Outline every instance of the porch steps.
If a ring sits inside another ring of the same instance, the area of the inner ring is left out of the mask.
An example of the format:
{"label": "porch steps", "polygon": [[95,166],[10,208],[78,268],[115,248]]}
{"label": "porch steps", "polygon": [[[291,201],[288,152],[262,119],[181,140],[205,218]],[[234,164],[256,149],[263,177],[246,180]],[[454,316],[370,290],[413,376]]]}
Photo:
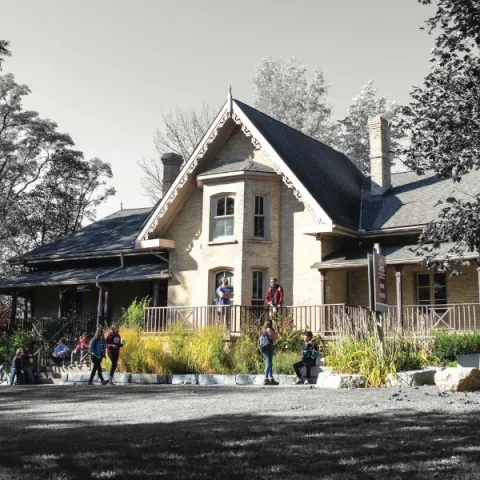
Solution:
{"label": "porch steps", "polygon": [[61,384],[62,378],[65,374],[70,373],[89,373],[91,369],[90,364],[81,366],[76,365],[70,366],[47,366],[46,371],[41,373],[37,375],[37,384]]}

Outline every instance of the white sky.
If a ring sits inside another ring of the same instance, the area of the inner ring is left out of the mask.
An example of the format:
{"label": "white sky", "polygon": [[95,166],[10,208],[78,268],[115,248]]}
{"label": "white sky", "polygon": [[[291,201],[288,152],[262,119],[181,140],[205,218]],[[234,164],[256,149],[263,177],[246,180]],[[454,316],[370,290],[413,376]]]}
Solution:
{"label": "white sky", "polygon": [[329,99],[337,118],[344,116],[352,99],[369,79],[375,79],[379,94],[407,104],[412,85],[420,85],[429,67],[428,60],[433,43],[432,38],[418,29],[434,9],[419,5],[416,0],[244,0],[237,2],[222,0],[84,0],[75,2],[63,0],[0,0],[0,38],[11,42],[12,57],[6,59],[3,71],[14,73],[18,82],[29,85],[32,92],[25,106],[57,122],[60,131],[69,133],[86,158],[99,157],[112,164],[117,195],[99,208],[97,217],[101,218],[119,209],[122,201],[125,209],[150,205],[140,188],[141,173],[136,161],[156,156],[152,140],[156,128],[161,126],[161,115],[176,107],[199,108],[204,101],[216,110],[224,103],[230,83],[235,98],[252,104],[251,80],[256,65],[265,57],[299,57],[309,69],[322,68],[331,87]]}

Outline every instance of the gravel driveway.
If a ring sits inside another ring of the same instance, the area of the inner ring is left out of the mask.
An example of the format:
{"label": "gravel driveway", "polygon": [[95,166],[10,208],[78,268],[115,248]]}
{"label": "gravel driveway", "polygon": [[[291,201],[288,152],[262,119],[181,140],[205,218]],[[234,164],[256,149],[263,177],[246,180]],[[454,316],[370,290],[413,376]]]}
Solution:
{"label": "gravel driveway", "polygon": [[215,387],[154,385],[150,386],[126,385],[122,386],[46,386],[1,388],[0,393],[0,429],[2,440],[0,454],[0,478],[16,479],[161,478],[295,479],[418,478],[480,478],[480,393],[440,395],[436,387],[405,389],[320,390],[302,386],[296,387]]}

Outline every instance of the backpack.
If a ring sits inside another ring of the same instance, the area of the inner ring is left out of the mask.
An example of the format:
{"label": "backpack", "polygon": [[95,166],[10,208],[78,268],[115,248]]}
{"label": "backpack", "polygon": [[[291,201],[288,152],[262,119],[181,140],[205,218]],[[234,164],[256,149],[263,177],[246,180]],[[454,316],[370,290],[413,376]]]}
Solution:
{"label": "backpack", "polygon": [[270,340],[266,332],[262,332],[259,337],[258,340],[258,346],[261,352],[263,353],[267,352],[270,348],[271,344]]}

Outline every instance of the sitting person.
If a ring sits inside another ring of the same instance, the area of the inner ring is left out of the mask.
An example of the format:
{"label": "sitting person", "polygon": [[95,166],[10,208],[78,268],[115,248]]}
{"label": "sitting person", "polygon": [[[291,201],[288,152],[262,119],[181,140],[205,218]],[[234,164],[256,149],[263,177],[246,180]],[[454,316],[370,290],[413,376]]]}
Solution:
{"label": "sitting person", "polygon": [[27,384],[31,384],[29,385],[35,384],[35,377],[32,368],[34,362],[32,354],[24,353],[22,356],[22,368],[24,372],[24,376]]}
{"label": "sitting person", "polygon": [[69,360],[69,351],[67,345],[65,344],[63,339],[60,339],[52,354],[51,360],[52,360],[54,364],[58,366],[59,365],[63,362]]}
{"label": "sitting person", "polygon": [[[304,342],[302,348],[302,360],[294,364],[293,367],[296,373],[297,377],[296,384],[309,384],[310,373],[311,367],[315,366],[318,353],[318,347],[312,340],[313,334],[309,330],[304,333]],[[302,367],[306,367],[306,377],[302,378],[300,370]]]}
{"label": "sitting person", "polygon": [[73,362],[73,355],[80,354],[80,360],[79,365],[80,367],[87,356],[90,352],[89,345],[92,338],[85,330],[79,339],[75,348],[72,353],[72,364]]}

